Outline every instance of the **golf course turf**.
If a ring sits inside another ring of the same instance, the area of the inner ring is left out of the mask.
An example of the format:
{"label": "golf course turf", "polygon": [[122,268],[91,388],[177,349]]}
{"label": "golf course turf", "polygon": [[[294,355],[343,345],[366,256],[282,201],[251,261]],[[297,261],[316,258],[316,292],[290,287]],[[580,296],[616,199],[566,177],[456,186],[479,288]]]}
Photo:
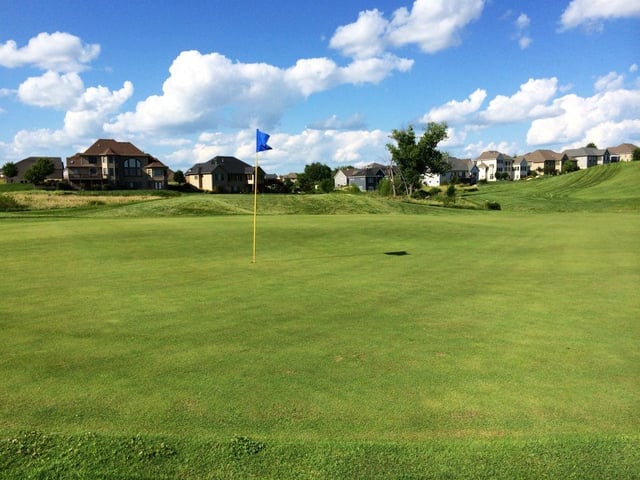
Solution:
{"label": "golf course turf", "polygon": [[251,195],[186,195],[71,208],[0,213],[2,265],[0,287],[0,478],[244,478],[640,478],[640,250],[640,196],[637,192],[640,164],[599,167],[551,179],[480,186],[457,202],[481,206],[488,201],[500,201],[502,211],[444,208],[361,195],[259,196],[256,264],[252,263]]}

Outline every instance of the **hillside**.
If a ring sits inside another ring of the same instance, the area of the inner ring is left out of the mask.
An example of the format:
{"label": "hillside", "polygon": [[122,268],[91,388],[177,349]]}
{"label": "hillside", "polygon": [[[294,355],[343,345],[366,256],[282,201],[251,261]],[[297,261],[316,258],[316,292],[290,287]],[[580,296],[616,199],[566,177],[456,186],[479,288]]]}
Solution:
{"label": "hillside", "polygon": [[[499,182],[481,185],[474,191],[460,189],[456,208],[484,209],[487,202],[499,202],[503,211],[556,212],[590,211],[595,212],[640,212],[640,163],[624,163],[597,167],[556,177],[544,177],[518,182]],[[5,215],[47,215],[103,217],[152,217],[230,215],[249,215],[253,213],[254,196],[250,194],[220,195],[198,194],[169,194],[157,197],[154,192],[142,192],[133,196],[104,195],[99,192],[85,192],[81,195],[58,192],[26,191],[15,192],[4,190],[4,196],[11,196],[28,210]],[[367,214],[434,214],[452,212],[431,201],[407,201],[403,199],[390,199],[370,194],[333,193],[312,195],[289,195],[267,194],[258,196],[258,214],[263,215],[322,215]]]}
{"label": "hillside", "polygon": [[517,211],[580,211],[607,212],[616,211],[623,212],[640,211],[640,193],[637,188],[640,183],[640,163],[632,162],[600,166],[556,177],[541,177],[521,182],[498,182],[481,186],[477,192],[471,192],[464,195],[465,200],[480,206],[489,201],[498,201],[504,210]]}

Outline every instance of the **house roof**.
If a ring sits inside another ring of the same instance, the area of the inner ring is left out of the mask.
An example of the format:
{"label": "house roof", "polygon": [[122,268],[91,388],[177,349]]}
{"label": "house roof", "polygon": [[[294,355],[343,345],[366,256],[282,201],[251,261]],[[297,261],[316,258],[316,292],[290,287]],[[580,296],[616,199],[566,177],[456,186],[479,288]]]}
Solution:
{"label": "house roof", "polygon": [[620,155],[629,154],[633,154],[634,150],[639,147],[635,145],[630,143],[624,143],[614,147],[612,147],[608,149],[611,154]]}
{"label": "house roof", "polygon": [[477,161],[488,160],[495,160],[499,158],[506,159],[511,159],[512,157],[510,156],[497,151],[489,150],[491,151],[488,151],[482,152],[480,156],[476,158]]}
{"label": "house roof", "polygon": [[454,157],[448,157],[447,161],[451,167],[451,171],[466,171],[464,172],[470,171],[474,164],[471,159],[462,159]]}
{"label": "house roof", "polygon": [[602,150],[595,148],[584,147],[582,148],[572,149],[568,149],[563,152],[565,154],[570,158],[592,156],[602,156],[607,150]]}
{"label": "house roof", "polygon": [[522,155],[528,162],[533,163],[543,163],[546,161],[551,160],[556,161],[561,159],[563,155],[559,153],[555,152],[551,150],[546,150],[541,149]]}
{"label": "house roof", "polygon": [[362,168],[354,169],[347,169],[343,172],[349,177],[375,177],[381,174],[384,176],[386,172],[387,167],[383,165],[376,163],[372,163]]}
{"label": "house roof", "polygon": [[250,165],[232,156],[217,156],[207,161],[196,164],[187,170],[184,175],[212,174],[214,170],[219,169],[219,168],[230,174],[245,174],[248,168],[253,169]]}
{"label": "house roof", "polygon": [[107,155],[130,156],[136,156],[147,155],[130,142],[121,142],[111,139],[99,139],[83,153],[86,155]]}
{"label": "house roof", "polygon": [[165,165],[161,162],[159,160],[155,160],[153,161],[144,167],[145,168],[166,168],[166,165]]}

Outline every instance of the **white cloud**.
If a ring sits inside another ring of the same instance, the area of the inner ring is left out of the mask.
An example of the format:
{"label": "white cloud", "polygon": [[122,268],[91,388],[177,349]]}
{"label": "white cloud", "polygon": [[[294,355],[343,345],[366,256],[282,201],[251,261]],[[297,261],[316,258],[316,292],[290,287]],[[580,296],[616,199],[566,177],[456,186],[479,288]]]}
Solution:
{"label": "white cloud", "polygon": [[100,46],[96,44],[85,44],[76,36],[63,32],[41,33],[30,39],[26,46],[18,48],[16,42],[12,40],[0,45],[0,66],[11,68],[26,66],[34,66],[44,70],[48,70],[56,72],[78,72],[86,69],[88,64],[100,54]]}
{"label": "white cloud", "polygon": [[[578,142],[582,142],[588,137],[589,132],[598,133],[599,144],[610,145],[633,139],[640,139],[640,131],[637,120],[640,116],[640,89],[636,90],[617,89],[617,90],[600,92],[590,97],[585,98],[572,94],[554,100],[553,105],[558,110],[559,114],[534,120],[527,134],[527,144],[532,145],[545,145]],[[624,131],[626,138],[620,136]],[[587,143],[595,140],[588,139]]]}
{"label": "white cloud", "polygon": [[545,105],[556,93],[558,88],[557,83],[557,78],[536,79],[530,79],[525,83],[521,85],[519,91],[510,97],[499,95],[492,99],[487,108],[481,115],[483,119],[490,123],[505,123],[521,121],[528,118],[539,116],[547,112]]}
{"label": "white cloud", "polygon": [[629,67],[629,71],[630,73],[634,73],[638,71],[638,65],[634,63]]}
{"label": "white cloud", "polygon": [[468,98],[462,101],[452,100],[441,106],[433,108],[423,116],[424,123],[431,122],[436,122],[459,123],[464,122],[467,116],[479,110],[487,95],[486,90],[480,89],[476,89]]}
{"label": "white cloud", "polygon": [[80,77],[77,73],[73,72],[65,74],[60,74],[51,70],[39,77],[30,77],[21,84],[18,89],[18,97],[23,103],[40,107],[47,107],[65,110],[73,105],[84,90],[84,85]]}
{"label": "white cloud", "polygon": [[528,15],[523,13],[521,14],[520,14],[516,20],[516,25],[518,29],[519,30],[523,30],[527,29],[530,25],[530,19]]}
{"label": "white cloud", "polygon": [[109,116],[116,112],[133,93],[133,85],[126,81],[120,90],[112,91],[105,87],[91,87],[85,90],[76,103],[65,115],[63,128],[56,130],[45,129],[33,130],[21,130],[14,136],[13,149],[16,154],[25,154],[41,149],[66,148],[71,144],[81,143],[96,137],[102,136],[103,132],[102,126]]}
{"label": "white cloud", "polygon": [[594,85],[595,90],[598,91],[616,90],[622,88],[624,84],[624,76],[619,74],[615,72],[611,72],[597,79]]}
{"label": "white cloud", "polygon": [[402,47],[408,45],[417,45],[423,52],[434,53],[458,45],[461,41],[461,33],[466,26],[480,16],[486,0],[415,0],[410,11],[405,7],[397,9],[392,15],[391,21],[384,18],[383,13],[376,9],[361,12],[356,22],[338,28],[329,42],[330,47],[341,51],[344,55],[359,59],[381,56],[388,49]]}
{"label": "white cloud", "polygon": [[418,45],[423,52],[432,53],[458,45],[460,41],[461,31],[470,23],[480,17],[485,4],[485,0],[415,0],[411,12],[402,7],[394,12],[387,36],[389,43],[397,47],[407,45]]}
{"label": "white cloud", "polygon": [[335,114],[326,119],[316,121],[308,125],[308,128],[320,130],[345,130],[362,129],[365,123],[362,114],[357,113],[345,119],[341,119]]}
{"label": "white cloud", "polygon": [[570,29],[583,25],[590,27],[596,25],[603,20],[618,18],[636,17],[640,15],[640,3],[636,0],[572,0],[569,5],[562,14],[560,21],[563,29]]}
{"label": "white cloud", "polygon": [[368,58],[381,55],[384,51],[384,45],[383,38],[388,22],[379,10],[375,9],[360,12],[358,19],[356,22],[338,28],[329,43],[330,47],[342,51],[344,55],[355,58]]}
{"label": "white cloud", "polygon": [[526,36],[521,36],[518,41],[520,48],[524,50],[525,49],[526,49],[531,45],[532,41],[532,39],[530,37]]}
{"label": "white cloud", "polygon": [[138,103],[134,112],[126,112],[118,116],[117,120],[106,127],[107,131],[119,134],[127,134],[131,132],[158,132],[176,129],[187,131],[196,131],[204,126],[218,125],[223,123],[239,128],[245,128],[259,124],[264,128],[275,125],[287,109],[312,94],[327,90],[341,84],[377,83],[396,70],[405,71],[411,68],[413,61],[388,55],[379,58],[359,59],[342,68],[329,58],[312,58],[299,60],[291,68],[283,69],[263,63],[250,64],[232,61],[218,53],[203,54],[197,51],[181,52],[171,65],[169,78],[164,82],[161,95],[153,95]]}

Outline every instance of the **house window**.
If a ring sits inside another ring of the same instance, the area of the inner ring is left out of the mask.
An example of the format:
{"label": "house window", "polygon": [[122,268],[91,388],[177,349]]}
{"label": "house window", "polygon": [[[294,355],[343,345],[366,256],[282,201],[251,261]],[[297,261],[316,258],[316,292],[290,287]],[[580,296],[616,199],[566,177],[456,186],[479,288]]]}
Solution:
{"label": "house window", "polygon": [[141,160],[133,158],[130,158],[124,161],[124,175],[130,177],[137,176],[141,176]]}

